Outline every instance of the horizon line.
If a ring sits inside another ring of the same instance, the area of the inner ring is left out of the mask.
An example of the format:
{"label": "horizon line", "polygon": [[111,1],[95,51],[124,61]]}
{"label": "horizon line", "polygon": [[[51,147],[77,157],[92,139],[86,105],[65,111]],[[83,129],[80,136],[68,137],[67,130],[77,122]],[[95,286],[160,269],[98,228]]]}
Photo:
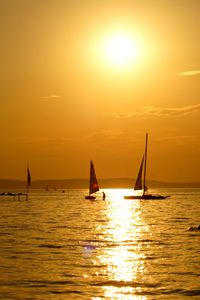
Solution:
{"label": "horizon line", "polygon": [[[31,182],[44,181],[58,181],[81,180],[89,180],[88,178],[80,177],[78,178],[73,178],[55,179],[32,179]],[[152,181],[162,183],[192,183],[200,183],[200,180],[194,181],[177,181],[163,180],[151,179],[147,179],[147,181]],[[135,181],[136,179],[137,178],[127,177],[107,177],[105,178],[98,178],[98,181],[105,180],[130,180]],[[20,179],[4,178],[0,178],[0,181],[17,181],[26,182],[26,179]]]}

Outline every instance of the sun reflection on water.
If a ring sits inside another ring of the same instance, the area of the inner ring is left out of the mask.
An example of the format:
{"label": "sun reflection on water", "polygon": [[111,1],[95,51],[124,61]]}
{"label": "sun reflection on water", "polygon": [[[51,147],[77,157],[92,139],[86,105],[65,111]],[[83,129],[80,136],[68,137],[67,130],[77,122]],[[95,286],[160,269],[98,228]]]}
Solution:
{"label": "sun reflection on water", "polygon": [[109,197],[111,201],[107,207],[107,215],[108,223],[104,228],[106,239],[109,243],[99,257],[99,262],[107,266],[105,275],[110,281],[115,283],[104,286],[105,297],[112,299],[147,299],[139,294],[140,287],[138,285],[139,280],[143,275],[144,271],[143,258],[144,258],[139,245],[138,240],[141,239],[141,231],[144,230],[145,225],[141,217],[140,203],[138,200],[134,201],[127,201],[123,199],[123,195],[127,194],[125,190],[110,190]]}

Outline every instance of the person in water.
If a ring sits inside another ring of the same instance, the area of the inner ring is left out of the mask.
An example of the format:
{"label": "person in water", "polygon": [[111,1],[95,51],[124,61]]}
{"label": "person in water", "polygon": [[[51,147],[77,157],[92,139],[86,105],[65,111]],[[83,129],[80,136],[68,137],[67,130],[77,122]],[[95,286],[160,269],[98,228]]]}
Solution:
{"label": "person in water", "polygon": [[105,200],[106,196],[105,192],[103,190],[102,194],[103,196],[103,200]]}

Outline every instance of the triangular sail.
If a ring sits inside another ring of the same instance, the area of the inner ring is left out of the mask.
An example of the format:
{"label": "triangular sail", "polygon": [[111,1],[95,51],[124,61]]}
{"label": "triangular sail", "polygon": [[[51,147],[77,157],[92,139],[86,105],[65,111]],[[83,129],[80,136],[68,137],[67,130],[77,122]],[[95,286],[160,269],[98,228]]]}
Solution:
{"label": "triangular sail", "polygon": [[90,169],[90,181],[89,190],[89,194],[95,193],[95,192],[99,191],[99,187],[95,172],[94,166],[91,160]]}
{"label": "triangular sail", "polygon": [[30,186],[31,184],[31,177],[29,168],[27,165],[27,185]]}
{"label": "triangular sail", "polygon": [[134,190],[141,190],[143,189],[142,182],[143,165],[144,160],[144,156],[143,156],[139,171],[137,179],[135,185]]}
{"label": "triangular sail", "polygon": [[29,167],[27,164],[27,176],[26,191],[26,200],[28,200],[29,190],[29,188],[31,184],[31,177]]}
{"label": "triangular sail", "polygon": [[[167,197],[171,197],[169,195],[165,196],[161,195],[152,195],[148,193],[144,193],[148,190],[148,188],[146,184],[146,177],[147,159],[147,151],[148,137],[148,133],[146,133],[145,151],[140,167],[137,179],[135,185],[134,190],[143,190],[143,194],[141,195],[132,195],[124,196],[125,199],[139,199],[150,200],[157,199],[166,199]],[[144,172],[143,183],[142,181],[143,165],[144,163]]]}

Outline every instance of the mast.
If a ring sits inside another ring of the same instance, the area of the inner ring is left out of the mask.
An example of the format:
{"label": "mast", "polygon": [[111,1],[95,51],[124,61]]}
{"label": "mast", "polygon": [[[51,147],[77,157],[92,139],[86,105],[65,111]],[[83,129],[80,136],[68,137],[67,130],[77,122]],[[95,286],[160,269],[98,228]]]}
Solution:
{"label": "mast", "polygon": [[91,182],[92,174],[92,168],[93,164],[91,160],[90,162],[90,171],[89,184],[89,195],[91,195],[92,191],[92,186]]}
{"label": "mast", "polygon": [[148,133],[146,133],[146,139],[145,146],[145,150],[144,165],[144,175],[143,190],[143,195],[145,194],[146,186],[146,173],[147,159],[147,149],[148,137]]}

